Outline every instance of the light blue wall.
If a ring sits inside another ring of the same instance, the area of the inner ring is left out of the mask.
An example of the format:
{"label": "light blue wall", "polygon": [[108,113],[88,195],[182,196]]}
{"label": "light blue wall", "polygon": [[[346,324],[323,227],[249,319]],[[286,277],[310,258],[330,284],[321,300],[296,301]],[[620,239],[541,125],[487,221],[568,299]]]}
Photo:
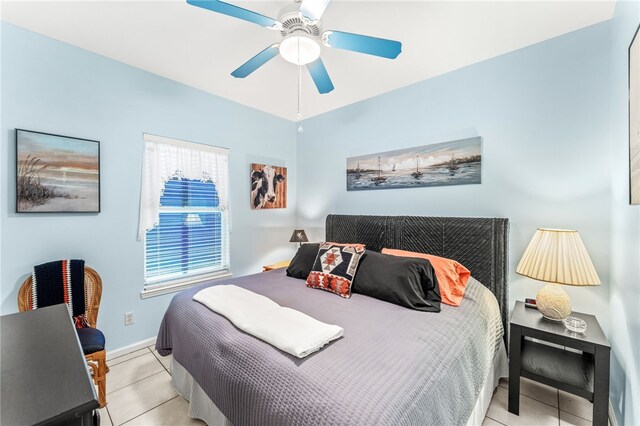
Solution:
{"label": "light blue wall", "polygon": [[[294,124],[278,118],[5,23],[1,23],[2,95],[0,177],[1,284],[0,311],[4,314],[17,311],[17,289],[35,264],[59,258],[83,258],[102,275],[104,287],[98,325],[107,335],[108,349],[117,349],[154,336],[171,295],[141,300],[139,294],[143,284],[143,243],[136,242],[143,132],[230,148],[230,179],[232,232],[231,272],[240,275],[261,271],[261,265],[291,257],[294,248],[288,241],[295,221],[296,189],[295,179],[289,179],[289,209],[253,212],[249,208],[249,163],[264,161],[286,166],[291,176],[295,176],[296,166],[295,152],[296,136]],[[15,127],[99,140],[101,144],[101,168],[102,212],[98,214],[15,214]],[[135,311],[136,323],[125,328],[123,313]]]}
{"label": "light blue wall", "polygon": [[[334,111],[304,122],[304,133],[298,136],[298,163],[313,166],[298,168],[298,226],[306,228],[311,239],[322,239],[325,217],[330,212],[354,214],[400,214],[458,216],[499,216],[511,219],[510,254],[510,303],[535,295],[540,284],[512,272],[537,226],[578,228],[604,285],[597,288],[567,288],[576,311],[595,313],[612,343],[611,400],[618,425],[640,425],[640,207],[628,205],[628,46],[640,20],[640,2],[618,1],[614,19]],[[344,170],[347,157],[470,137],[483,136],[483,170],[482,185],[353,192],[346,192]]]}
{"label": "light blue wall", "polygon": [[[608,298],[610,277],[610,203],[611,191],[608,147],[610,23],[603,23],[415,84],[305,121],[304,132],[298,139],[298,167],[298,225],[308,229],[313,239],[321,239],[326,213],[389,214],[508,217],[511,222],[510,245],[510,286],[511,302],[534,296],[541,286],[539,282],[516,275],[513,270],[537,227],[575,228],[580,232],[604,285],[597,287],[567,287],[575,310],[594,313],[608,329]],[[482,185],[347,192],[345,186],[345,159],[352,156],[466,138],[476,136],[483,137]]]}
{"label": "light blue wall", "polygon": [[612,200],[611,209],[611,230],[610,253],[611,262],[610,295],[611,327],[609,337],[612,347],[611,390],[611,400],[619,425],[640,425],[640,206],[629,206],[629,178],[628,164],[629,160],[628,107],[628,48],[634,34],[640,24],[640,1],[618,1],[614,18],[611,22],[612,34],[611,69],[611,132],[609,140]]}

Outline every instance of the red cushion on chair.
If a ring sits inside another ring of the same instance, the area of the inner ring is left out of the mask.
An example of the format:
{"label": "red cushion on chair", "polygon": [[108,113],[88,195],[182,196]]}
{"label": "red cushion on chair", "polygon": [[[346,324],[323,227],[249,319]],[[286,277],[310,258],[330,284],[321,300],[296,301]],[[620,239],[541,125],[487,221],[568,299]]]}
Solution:
{"label": "red cushion on chair", "polygon": [[99,330],[94,328],[80,328],[76,329],[84,354],[86,355],[103,350],[104,350],[105,346],[105,337],[103,333]]}

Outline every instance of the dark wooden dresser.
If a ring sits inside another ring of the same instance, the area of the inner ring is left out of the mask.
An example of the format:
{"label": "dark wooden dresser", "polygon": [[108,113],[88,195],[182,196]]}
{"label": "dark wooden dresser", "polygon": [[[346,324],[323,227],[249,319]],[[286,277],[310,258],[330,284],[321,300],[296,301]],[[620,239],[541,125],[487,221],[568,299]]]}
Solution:
{"label": "dark wooden dresser", "polygon": [[99,415],[93,413],[99,406],[94,387],[91,381],[79,341],[66,306],[61,304],[30,311],[7,315],[0,317],[0,365],[1,369],[0,390],[0,424],[13,426],[26,425],[99,425]]}

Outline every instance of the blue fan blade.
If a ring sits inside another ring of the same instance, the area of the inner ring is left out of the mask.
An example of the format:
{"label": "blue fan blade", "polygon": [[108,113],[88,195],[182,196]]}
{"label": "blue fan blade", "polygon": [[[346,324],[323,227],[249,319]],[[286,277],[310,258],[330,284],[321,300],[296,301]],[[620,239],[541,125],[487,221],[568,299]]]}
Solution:
{"label": "blue fan blade", "polygon": [[315,23],[320,19],[326,8],[331,0],[303,0],[300,9],[300,13],[303,19],[307,20],[311,23]]}
{"label": "blue fan blade", "polygon": [[267,28],[279,30],[282,29],[282,24],[276,20],[249,10],[217,0],[187,0],[188,4],[233,17],[257,24]]}
{"label": "blue fan blade", "polygon": [[394,59],[401,53],[402,47],[402,42],[362,35],[337,31],[325,31],[323,34],[323,43],[330,47],[358,52],[387,58]]}
{"label": "blue fan blade", "polygon": [[239,78],[245,78],[267,62],[272,59],[279,54],[278,43],[268,47],[253,57],[230,74],[234,77]]}
{"label": "blue fan blade", "polygon": [[308,69],[315,84],[320,94],[330,93],[334,88],[330,78],[324,65],[321,59],[319,57],[317,60],[311,63],[307,64],[307,69]]}

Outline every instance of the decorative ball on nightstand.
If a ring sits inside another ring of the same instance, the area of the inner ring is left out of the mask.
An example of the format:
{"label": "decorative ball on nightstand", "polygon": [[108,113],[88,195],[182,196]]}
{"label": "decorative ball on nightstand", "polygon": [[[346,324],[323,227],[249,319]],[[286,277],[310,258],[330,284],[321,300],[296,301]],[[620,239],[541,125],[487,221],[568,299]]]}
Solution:
{"label": "decorative ball on nightstand", "polygon": [[539,312],[547,319],[556,321],[560,321],[569,316],[572,310],[571,307],[571,303],[567,293],[559,284],[548,284],[539,290],[536,296],[536,302]]}

